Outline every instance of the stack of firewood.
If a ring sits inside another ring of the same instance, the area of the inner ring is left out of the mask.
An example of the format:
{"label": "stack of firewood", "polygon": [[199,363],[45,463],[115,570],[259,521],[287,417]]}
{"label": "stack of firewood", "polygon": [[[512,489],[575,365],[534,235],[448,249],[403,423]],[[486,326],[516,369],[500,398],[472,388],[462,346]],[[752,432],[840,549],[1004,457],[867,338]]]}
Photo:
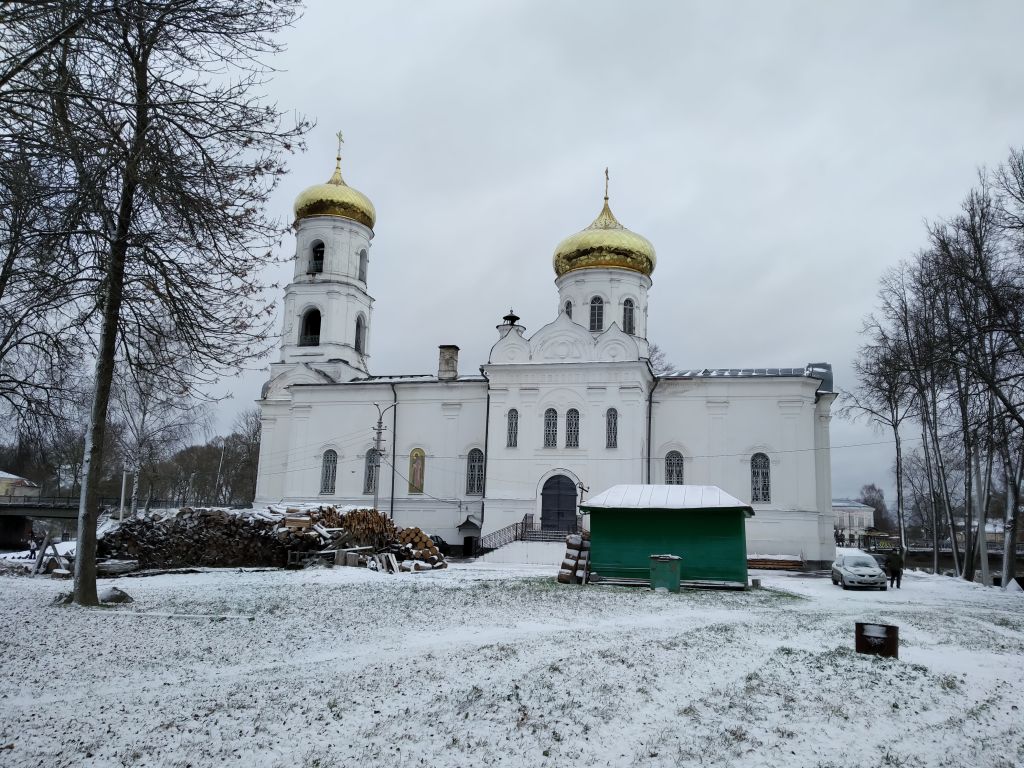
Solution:
{"label": "stack of firewood", "polygon": [[366,565],[379,553],[394,554],[397,562],[410,564],[402,570],[426,570],[446,566],[444,558],[428,535],[417,528],[397,529],[386,515],[371,509],[339,509],[332,506],[274,506],[258,510],[196,509],[184,508],[169,516],[145,515],[128,519],[101,537],[98,543],[98,555],[103,558],[138,561],[139,568],[286,566],[289,561],[289,553],[300,553],[299,561],[310,559]]}
{"label": "stack of firewood", "polygon": [[585,530],[580,534],[571,534],[566,537],[566,553],[563,559],[557,578],[557,582],[569,584],[582,584],[587,583],[589,577],[590,555],[590,532]]}
{"label": "stack of firewood", "polygon": [[399,562],[401,570],[408,571],[421,571],[448,567],[445,558],[429,535],[417,527],[397,529],[396,541],[391,544],[390,550]]}

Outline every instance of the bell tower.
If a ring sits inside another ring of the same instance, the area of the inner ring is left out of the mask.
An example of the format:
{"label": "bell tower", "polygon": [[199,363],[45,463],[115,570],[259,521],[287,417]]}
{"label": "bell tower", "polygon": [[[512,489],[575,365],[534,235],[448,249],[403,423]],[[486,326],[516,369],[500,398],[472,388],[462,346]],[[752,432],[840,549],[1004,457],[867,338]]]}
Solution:
{"label": "bell tower", "polygon": [[293,278],[285,289],[284,319],[279,362],[286,364],[308,363],[340,382],[367,375],[373,299],[367,291],[371,243],[376,216],[374,206],[366,196],[346,184],[341,175],[342,135],[339,131],[336,167],[328,182],[307,188],[299,195],[294,204],[296,247]]}

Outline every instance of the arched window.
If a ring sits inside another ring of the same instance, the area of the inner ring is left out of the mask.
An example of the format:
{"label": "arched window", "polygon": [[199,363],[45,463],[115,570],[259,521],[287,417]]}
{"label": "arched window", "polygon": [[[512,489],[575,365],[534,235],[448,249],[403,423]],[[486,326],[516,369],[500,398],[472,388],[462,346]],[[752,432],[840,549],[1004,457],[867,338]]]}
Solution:
{"label": "arched window", "polygon": [[751,458],[751,503],[770,503],[771,492],[770,479],[770,459],[763,453],[756,453]]}
{"label": "arched window", "polygon": [[379,477],[380,457],[376,449],[371,448],[367,451],[365,461],[364,484],[363,494],[373,494],[376,490]]}
{"label": "arched window", "polygon": [[543,444],[545,448],[553,448],[557,446],[557,412],[553,409],[548,408],[545,412],[544,417],[544,440]]}
{"label": "arched window", "polygon": [[566,414],[566,439],[565,448],[579,448],[579,443],[580,416],[578,410],[574,409],[569,409]]}
{"label": "arched window", "polygon": [[684,484],[684,460],[682,454],[677,451],[671,451],[666,454],[665,463],[665,483],[671,485],[680,485]]}
{"label": "arched window", "polygon": [[512,448],[517,447],[518,437],[518,425],[519,417],[517,409],[510,409],[507,416],[507,447]]}
{"label": "arched window", "polygon": [[590,303],[590,332],[601,332],[603,329],[603,300],[599,297],[593,297]]}
{"label": "arched window", "polygon": [[623,303],[623,329],[626,334],[634,335],[635,331],[634,308],[634,302],[630,299],[626,299]]}
{"label": "arched window", "polygon": [[361,314],[357,316],[355,331],[355,348],[358,354],[365,354],[365,333],[366,333],[364,316]]}
{"label": "arched window", "polygon": [[617,447],[617,429],[618,423],[617,410],[613,408],[609,408],[606,413],[606,448],[612,449]]}
{"label": "arched window", "polygon": [[564,310],[567,316],[571,319],[572,315],[573,306],[571,301],[566,301],[564,306]]}
{"label": "arched window", "polygon": [[311,256],[308,268],[308,274],[322,273],[324,269],[325,246],[323,242],[318,240],[313,243],[311,250]]}
{"label": "arched window", "polygon": [[338,457],[337,451],[332,450],[328,450],[324,452],[322,459],[322,467],[320,491],[321,494],[335,494]]}
{"label": "arched window", "polygon": [[359,253],[359,264],[358,279],[365,283],[367,279],[368,257],[367,249],[361,249]]}
{"label": "arched window", "polygon": [[318,346],[320,342],[321,324],[321,315],[318,309],[309,309],[303,316],[299,341],[299,346]]}
{"label": "arched window", "polygon": [[479,449],[474,449],[469,452],[467,460],[466,491],[466,495],[482,495],[484,482],[484,457],[483,452]]}

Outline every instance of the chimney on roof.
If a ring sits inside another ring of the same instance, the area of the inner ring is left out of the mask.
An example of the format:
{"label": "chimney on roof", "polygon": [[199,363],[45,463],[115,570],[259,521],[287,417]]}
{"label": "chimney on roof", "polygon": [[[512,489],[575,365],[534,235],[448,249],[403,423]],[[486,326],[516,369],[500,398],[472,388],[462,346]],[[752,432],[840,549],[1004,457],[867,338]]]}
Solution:
{"label": "chimney on roof", "polygon": [[458,376],[458,359],[459,347],[455,345],[439,345],[439,359],[438,372],[437,376],[440,381],[448,381],[455,380]]}

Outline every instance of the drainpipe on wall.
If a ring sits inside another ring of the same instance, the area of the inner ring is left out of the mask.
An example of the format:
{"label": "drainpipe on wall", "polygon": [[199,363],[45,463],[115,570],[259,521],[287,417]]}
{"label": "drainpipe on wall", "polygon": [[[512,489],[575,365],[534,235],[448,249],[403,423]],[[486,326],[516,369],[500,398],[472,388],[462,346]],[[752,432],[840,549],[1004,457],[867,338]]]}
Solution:
{"label": "drainpipe on wall", "polygon": [[394,518],[395,484],[395,475],[396,471],[395,464],[396,460],[397,442],[397,391],[395,382],[390,383],[393,394],[393,405],[392,412],[393,416],[392,433],[391,486],[389,515],[392,522]]}
{"label": "drainpipe on wall", "polygon": [[653,396],[657,387],[660,382],[660,378],[653,374],[653,370],[650,369],[650,363],[648,360],[648,365],[654,379],[654,383],[648,397],[647,430],[647,446],[646,479],[647,484],[651,484],[651,463],[653,448],[651,443],[652,437],[652,418]]}
{"label": "drainpipe on wall", "polygon": [[480,366],[480,372],[487,382],[485,416],[484,466],[482,490],[483,491],[480,504],[480,517],[481,535],[483,529],[487,479],[488,460],[489,452],[489,420],[490,402],[489,379],[486,374],[483,366]]}

